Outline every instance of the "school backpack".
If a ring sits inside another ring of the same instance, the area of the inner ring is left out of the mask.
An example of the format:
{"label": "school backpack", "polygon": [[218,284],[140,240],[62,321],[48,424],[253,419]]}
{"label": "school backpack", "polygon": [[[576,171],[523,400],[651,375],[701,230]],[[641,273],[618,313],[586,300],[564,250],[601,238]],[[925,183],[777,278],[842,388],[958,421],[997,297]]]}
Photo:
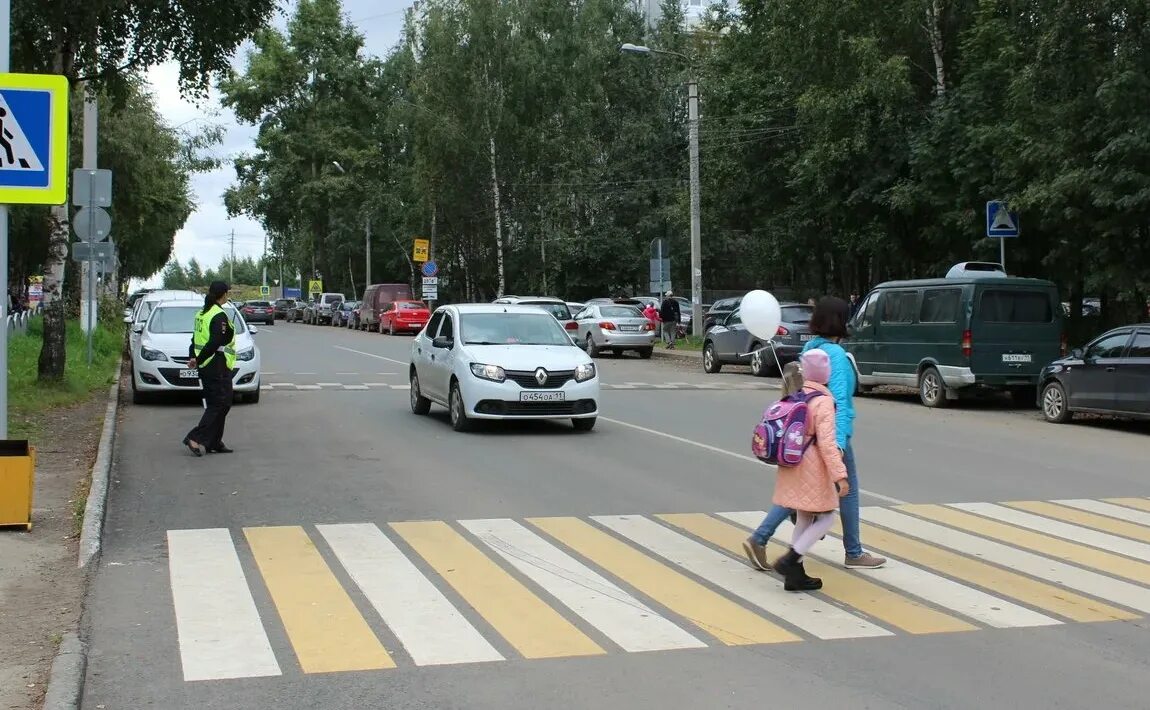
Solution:
{"label": "school backpack", "polygon": [[754,456],[765,463],[782,467],[793,467],[799,465],[807,449],[815,439],[806,440],[808,404],[817,397],[822,396],[821,392],[807,392],[800,390],[777,401],[766,410],[759,424],[754,427],[752,439],[752,452]]}

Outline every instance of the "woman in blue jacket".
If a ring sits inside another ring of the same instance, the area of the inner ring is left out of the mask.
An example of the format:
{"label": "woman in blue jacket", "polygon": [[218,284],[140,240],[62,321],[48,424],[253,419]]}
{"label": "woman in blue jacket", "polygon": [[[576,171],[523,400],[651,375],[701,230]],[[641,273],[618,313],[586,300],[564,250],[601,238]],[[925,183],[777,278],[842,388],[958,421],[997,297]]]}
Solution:
{"label": "woman in blue jacket", "polygon": [[[853,397],[856,387],[856,376],[854,366],[840,343],[847,335],[847,324],[850,318],[850,306],[846,301],[835,297],[824,297],[816,304],[809,326],[815,337],[804,347],[804,351],[816,348],[828,353],[832,369],[828,387],[836,403],[836,437],[847,469],[850,492],[839,501],[845,552],[844,565],[848,568],[874,569],[884,565],[886,560],[863,550],[860,539],[859,494],[858,476],[851,441],[855,416]],[[790,509],[774,506],[757,529],[742,545],[751,565],[761,570],[771,569],[766,554],[766,544],[777,528],[791,513]]]}

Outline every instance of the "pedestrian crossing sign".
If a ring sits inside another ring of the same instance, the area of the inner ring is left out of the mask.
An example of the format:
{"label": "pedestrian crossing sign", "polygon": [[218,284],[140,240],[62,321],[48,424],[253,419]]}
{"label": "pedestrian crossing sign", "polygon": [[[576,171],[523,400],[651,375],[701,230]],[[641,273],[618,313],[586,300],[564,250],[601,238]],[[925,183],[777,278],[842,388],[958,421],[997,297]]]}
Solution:
{"label": "pedestrian crossing sign", "polygon": [[65,76],[6,73],[0,75],[0,204],[63,204],[67,198],[67,171],[69,82]]}

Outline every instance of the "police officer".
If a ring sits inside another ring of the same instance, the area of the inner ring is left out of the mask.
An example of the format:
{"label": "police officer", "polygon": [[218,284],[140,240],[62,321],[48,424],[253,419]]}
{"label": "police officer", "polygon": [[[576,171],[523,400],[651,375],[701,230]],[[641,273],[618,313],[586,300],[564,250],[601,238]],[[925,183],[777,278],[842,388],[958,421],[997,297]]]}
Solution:
{"label": "police officer", "polygon": [[221,281],[215,281],[209,287],[202,310],[196,314],[188,368],[198,368],[205,402],[205,409],[199,423],[183,440],[183,444],[197,457],[206,453],[233,453],[221,440],[226,419],[233,400],[233,373],[236,359],[235,330],[228,315],[222,307],[228,300],[229,285]]}

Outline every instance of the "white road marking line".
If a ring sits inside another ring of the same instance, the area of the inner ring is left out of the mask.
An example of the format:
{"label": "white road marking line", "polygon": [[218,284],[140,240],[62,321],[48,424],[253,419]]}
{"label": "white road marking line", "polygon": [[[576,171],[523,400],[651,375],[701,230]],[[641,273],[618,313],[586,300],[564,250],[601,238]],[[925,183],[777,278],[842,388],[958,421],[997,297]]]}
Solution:
{"label": "white road marking line", "polygon": [[411,363],[393,359],[383,356],[337,345],[335,348],[369,357],[375,358],[397,364],[406,367]]}
{"label": "white road marking line", "polygon": [[281,672],[258,613],[229,531],[225,529],[202,529],[198,530],[171,530],[167,532],[170,583],[172,591],[183,674],[185,681],[278,676]]}
{"label": "white road marking line", "polygon": [[623,384],[632,386],[637,387],[645,387],[650,386],[647,382],[624,382]]}
{"label": "white road marking line", "polygon": [[1084,499],[1073,499],[1069,500],[1060,500],[1052,501],[1055,503],[1114,518],[1137,524],[1150,526],[1150,512],[1143,511],[1115,504],[1099,501]]}
{"label": "white road marking line", "polygon": [[265,371],[261,373],[264,376],[275,376],[281,374],[277,372]]}
{"label": "white road marking line", "polygon": [[988,503],[972,503],[968,504],[952,504],[951,507],[1046,534],[1150,562],[1150,544],[1136,541],[1023,511]]}
{"label": "white road marking line", "polygon": [[505,659],[377,526],[369,524],[316,525],[350,576],[419,666],[493,661]]}
{"label": "white road marking line", "polygon": [[390,388],[394,390],[410,390],[410,384],[404,384],[402,385],[389,385]]}
{"label": "white road marking line", "polygon": [[317,382],[316,385],[320,387],[338,387],[342,385],[342,383],[334,382]]}
{"label": "white road marking line", "polygon": [[350,372],[336,372],[335,374],[338,376],[358,376],[359,374],[360,373]]}
{"label": "white road marking line", "polygon": [[666,384],[677,386],[688,386],[691,384],[687,382],[670,382]]}
{"label": "white road marking line", "polygon": [[300,376],[313,376],[317,373],[313,372],[295,372],[297,373],[292,373],[293,375]]}
{"label": "white road marking line", "polygon": [[364,384],[368,387],[386,387],[391,386],[387,383],[369,382]]}
{"label": "white road marking line", "polygon": [[624,390],[633,390],[637,388],[633,385],[613,384],[605,384],[601,386],[609,389]]}
{"label": "white road marking line", "polygon": [[776,617],[821,639],[854,638],[890,636],[894,633],[810,594],[785,592],[779,579],[765,576],[740,562],[644,517],[633,516],[592,516],[593,520],[715,585],[765,610]]}
{"label": "white road marking line", "polygon": [[[996,628],[1048,626],[1063,623],[1056,619],[896,559],[888,557],[888,562],[881,571],[877,571],[873,578],[887,584],[898,591],[915,596],[935,605],[961,614]],[[837,566],[843,561],[843,547],[840,539],[829,536],[815,544],[807,554]],[[719,516],[751,529],[757,528],[767,513],[761,511],[718,513]],[[793,525],[786,520],[773,537],[787,545],[793,533]]]}
{"label": "white road marking line", "polygon": [[704,643],[669,621],[611,582],[518,523],[510,519],[460,520],[463,526],[517,569],[625,650],[631,652],[707,647]]}
{"label": "white road marking line", "polygon": [[[707,444],[617,419],[600,416],[599,420],[627,427],[652,435],[665,438],[744,461],[760,466],[765,466],[769,468],[776,468],[766,464],[751,456],[740,454]],[[860,489],[861,494],[895,505],[909,504],[903,500],[866,490]]]}
{"label": "white road marking line", "polygon": [[[874,507],[862,507],[861,512],[862,519],[898,532],[913,536],[963,554],[974,556],[1028,575],[1035,577],[1146,613],[1150,613],[1150,589],[1000,543],[929,521],[924,520],[893,510]],[[1058,554],[1056,548],[1051,554]]]}
{"label": "white road marking line", "polygon": [[367,390],[369,389],[367,385],[343,385],[343,390]]}
{"label": "white road marking line", "polygon": [[295,390],[319,390],[322,388],[318,385],[295,385]]}

